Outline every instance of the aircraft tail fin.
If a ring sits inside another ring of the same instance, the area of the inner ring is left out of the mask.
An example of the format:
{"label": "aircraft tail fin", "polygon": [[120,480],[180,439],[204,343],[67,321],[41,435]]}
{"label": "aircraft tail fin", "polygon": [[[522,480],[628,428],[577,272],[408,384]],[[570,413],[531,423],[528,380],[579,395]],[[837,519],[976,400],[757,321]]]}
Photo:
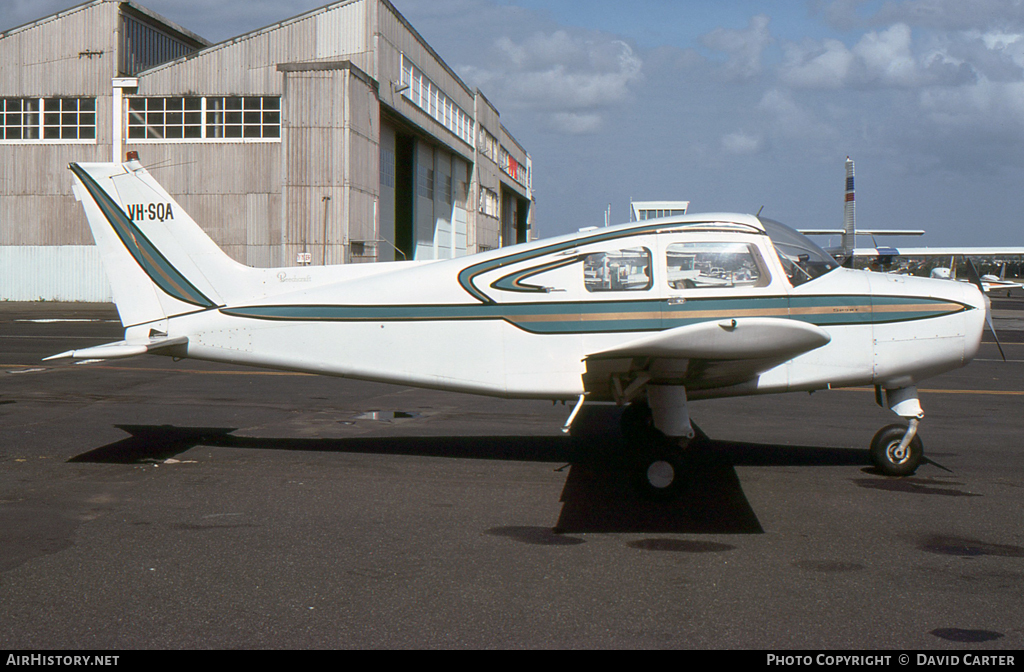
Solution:
{"label": "aircraft tail fin", "polygon": [[848,155],[845,162],[846,172],[844,199],[844,217],[842,243],[842,251],[845,257],[852,257],[856,244],[856,214],[855,191],[854,163]]}
{"label": "aircraft tail fin", "polygon": [[230,298],[245,292],[247,267],[229,258],[137,161],[133,159],[123,163],[71,163],[70,168],[75,177],[75,196],[83,205],[92,233],[100,252],[122,323],[126,327],[158,322],[172,316],[222,306]]}

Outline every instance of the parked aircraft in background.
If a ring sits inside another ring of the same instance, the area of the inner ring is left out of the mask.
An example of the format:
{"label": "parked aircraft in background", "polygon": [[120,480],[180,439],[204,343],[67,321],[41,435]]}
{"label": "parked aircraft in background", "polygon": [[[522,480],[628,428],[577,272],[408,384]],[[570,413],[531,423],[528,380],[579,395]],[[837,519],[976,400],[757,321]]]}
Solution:
{"label": "parked aircraft in background", "polygon": [[737,214],[686,214],[602,228],[441,261],[269,269],[248,268],[227,257],[135,158],[123,163],[71,164],[75,194],[83,205],[106,268],[126,336],[120,342],[70,351],[54,357],[111,359],[147,353],[329,375],[501,397],[576,401],[566,431],[585,401],[613,401],[624,406],[622,427],[641,487],[655,497],[673,494],[689,473],[688,450],[695,435],[688,400],[827,389],[838,386],[875,386],[876,400],[908,423],[885,426],[872,440],[870,452],[876,468],[893,477],[912,474],[924,458],[918,428],[923,415],[916,386],[921,380],[966,365],[978,352],[988,300],[970,284],[845,269],[806,237],[773,220]]}
{"label": "parked aircraft in background", "polygon": [[[999,277],[993,274],[985,274],[980,276],[980,281],[986,294],[996,291],[1006,291],[1008,298],[1012,289],[1024,288],[1024,284],[1011,281],[1005,279],[1006,264],[1002,264]],[[956,257],[952,256],[949,267],[940,266],[932,268],[928,276],[936,279],[957,280],[965,282],[971,282],[970,278],[958,278],[956,272],[957,266]]]}
{"label": "parked aircraft in background", "polygon": [[[846,174],[844,194],[844,216],[842,229],[800,229],[800,233],[807,235],[816,235],[841,236],[841,244],[837,247],[831,247],[825,248],[841,265],[852,268],[854,257],[866,255],[866,249],[857,248],[857,236],[869,236],[873,238],[877,236],[919,236],[925,234],[924,230],[871,229],[867,230],[858,230],[856,224],[856,205],[854,163],[848,155],[845,162]],[[887,252],[890,248],[877,248]]]}
{"label": "parked aircraft in background", "polygon": [[[856,210],[854,162],[847,156],[844,198],[844,227],[840,229],[800,229],[804,235],[841,235],[841,244],[837,247],[826,248],[840,264],[851,268],[855,266],[855,260],[859,259],[878,270],[889,270],[901,262],[908,264],[911,259],[930,267],[932,259],[950,259],[950,267],[945,269],[948,275],[939,268],[925,270],[932,278],[956,279],[956,259],[970,259],[1003,262],[1010,257],[1020,257],[1019,261],[1024,261],[1024,247],[897,247],[887,246],[857,247],[857,236],[871,236],[873,244],[876,236],[919,236],[925,234],[925,230],[858,229],[856,225]],[[1000,277],[989,274],[981,277],[985,292],[992,290],[1020,288],[1021,284],[1005,280],[1006,263],[1003,263]]]}

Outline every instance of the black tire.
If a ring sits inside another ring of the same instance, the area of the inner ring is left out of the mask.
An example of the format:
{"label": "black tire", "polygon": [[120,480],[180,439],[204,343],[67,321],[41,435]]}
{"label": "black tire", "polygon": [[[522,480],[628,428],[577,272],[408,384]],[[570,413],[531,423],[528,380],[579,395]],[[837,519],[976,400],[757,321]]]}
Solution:
{"label": "black tire", "polygon": [[632,403],[624,409],[620,421],[626,451],[632,464],[633,480],[637,490],[643,498],[655,501],[672,501],[690,489],[694,481],[695,455],[688,446],[680,444],[678,439],[669,438],[654,426],[653,415],[645,400]]}
{"label": "black tire", "polygon": [[640,495],[646,499],[657,501],[673,501],[689,488],[692,477],[686,461],[672,451],[666,450],[649,450],[643,459],[637,461],[634,473],[634,481]]}
{"label": "black tire", "polygon": [[916,434],[902,455],[898,453],[898,448],[907,431],[907,427],[898,423],[884,427],[876,433],[871,442],[870,455],[873,465],[886,476],[897,477],[905,477],[914,474],[923,460],[923,445],[919,436]]}

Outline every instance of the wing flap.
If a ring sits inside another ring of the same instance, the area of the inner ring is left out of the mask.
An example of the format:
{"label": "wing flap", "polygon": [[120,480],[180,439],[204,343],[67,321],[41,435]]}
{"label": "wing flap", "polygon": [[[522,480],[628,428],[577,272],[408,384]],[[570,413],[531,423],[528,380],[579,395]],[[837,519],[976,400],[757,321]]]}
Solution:
{"label": "wing flap", "polygon": [[120,359],[158,351],[175,346],[185,345],[189,342],[187,336],[169,337],[164,336],[138,340],[122,341],[95,346],[78,350],[73,350],[44,358],[45,361],[67,358],[80,359]]}

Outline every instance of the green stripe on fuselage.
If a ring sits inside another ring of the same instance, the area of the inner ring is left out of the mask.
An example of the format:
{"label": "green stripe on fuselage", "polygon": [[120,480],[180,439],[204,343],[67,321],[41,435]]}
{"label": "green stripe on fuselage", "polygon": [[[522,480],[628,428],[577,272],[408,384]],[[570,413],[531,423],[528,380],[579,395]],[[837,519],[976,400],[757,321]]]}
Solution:
{"label": "green stripe on fuselage", "polygon": [[539,302],[535,303],[373,306],[305,305],[253,306],[221,309],[226,315],[266,320],[322,322],[378,322],[504,320],[527,332],[539,334],[580,334],[658,331],[712,320],[766,317],[801,320],[819,326],[860,325],[923,319],[956,313],[971,308],[960,303],[930,298],[910,297],[819,296],[815,297],[777,297],[722,299],[697,299],[671,304],[666,300],[567,302]]}

